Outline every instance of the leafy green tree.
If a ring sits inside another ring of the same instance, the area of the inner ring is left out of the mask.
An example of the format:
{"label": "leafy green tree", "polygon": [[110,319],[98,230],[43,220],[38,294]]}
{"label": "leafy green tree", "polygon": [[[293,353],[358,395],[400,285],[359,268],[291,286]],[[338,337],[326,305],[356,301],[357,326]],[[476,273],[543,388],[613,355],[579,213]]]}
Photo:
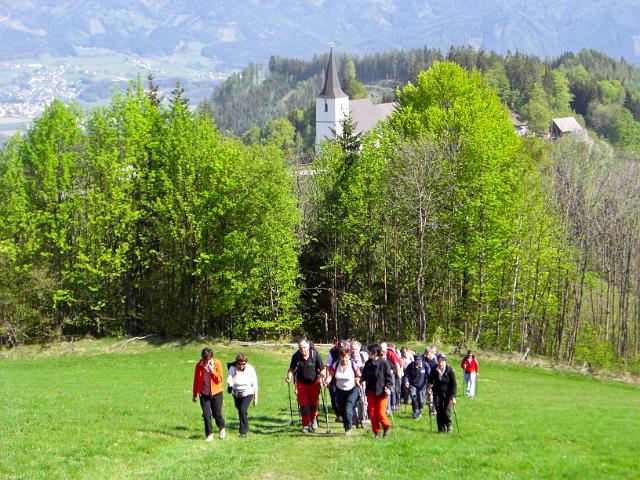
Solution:
{"label": "leafy green tree", "polygon": [[547,96],[541,85],[537,84],[534,88],[528,103],[523,108],[523,116],[529,123],[529,127],[532,131],[539,132],[545,132],[549,130],[552,117],[552,113],[547,100]]}

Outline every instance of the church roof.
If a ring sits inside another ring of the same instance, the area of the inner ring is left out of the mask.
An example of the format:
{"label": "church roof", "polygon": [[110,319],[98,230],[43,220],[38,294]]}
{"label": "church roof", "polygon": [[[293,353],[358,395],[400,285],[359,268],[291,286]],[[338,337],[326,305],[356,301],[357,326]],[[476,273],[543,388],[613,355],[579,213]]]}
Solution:
{"label": "church roof", "polygon": [[325,79],[324,87],[319,96],[327,99],[331,99],[347,97],[347,94],[341,89],[333,56],[333,52],[331,48]]}
{"label": "church roof", "polygon": [[356,133],[363,133],[373,128],[377,122],[384,119],[395,110],[396,105],[395,103],[373,104],[370,98],[363,98],[365,99],[350,100],[349,105],[351,118],[356,122]]}

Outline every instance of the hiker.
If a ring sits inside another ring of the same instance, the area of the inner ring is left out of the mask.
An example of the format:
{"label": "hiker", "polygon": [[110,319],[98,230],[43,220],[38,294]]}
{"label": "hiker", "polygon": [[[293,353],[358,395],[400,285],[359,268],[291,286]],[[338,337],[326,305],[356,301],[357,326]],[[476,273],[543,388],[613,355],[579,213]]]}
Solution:
{"label": "hiker", "polygon": [[204,348],[201,353],[201,358],[197,363],[195,367],[193,386],[193,395],[192,400],[195,404],[198,395],[203,413],[206,441],[213,441],[213,431],[211,419],[213,417],[219,430],[219,438],[224,439],[226,435],[225,425],[225,421],[222,414],[223,394],[223,390],[222,383],[224,379],[221,362],[213,358],[213,354],[211,348]]}
{"label": "hiker", "polygon": [[429,366],[423,360],[421,355],[416,354],[414,360],[405,370],[404,385],[409,393],[412,403],[413,418],[417,420],[422,417],[424,405],[426,402],[426,392],[427,380],[429,372]]}
{"label": "hiker", "polygon": [[[350,349],[350,342],[346,340],[335,341],[334,347],[330,350],[325,363],[327,369],[331,367],[334,363],[339,361],[339,351],[344,348]],[[332,409],[336,416],[335,418],[335,422],[342,423],[343,419],[339,411],[337,403],[337,395],[335,382],[331,382],[327,387],[330,395],[330,400]]]}
{"label": "hiker", "polygon": [[388,397],[391,393],[393,382],[393,372],[390,366],[382,352],[380,345],[375,344],[368,346],[369,358],[364,367],[361,378],[361,382],[364,383],[367,400],[367,409],[371,424],[372,430],[376,439],[380,437],[380,426],[382,425],[384,439],[388,436],[390,428],[390,424],[386,414]]}
{"label": "hiker", "polygon": [[[355,407],[355,419],[354,423],[359,427],[364,428],[363,422],[366,420],[367,413],[366,396],[361,385],[358,389],[358,396]],[[362,346],[357,340],[353,339],[351,342],[351,359],[360,370],[361,372],[365,364],[369,357],[366,351],[362,351]]]}
{"label": "hiker", "polygon": [[461,366],[464,372],[465,389],[467,398],[474,398],[476,394],[476,385],[478,373],[478,363],[476,359],[471,350],[468,350],[466,355],[461,362]]}
{"label": "hiker", "polygon": [[[425,350],[423,359],[425,364],[429,369],[429,373],[433,371],[437,368],[436,350],[435,346],[431,346]],[[429,415],[432,416],[436,415],[435,407],[429,396],[428,398],[429,402]]]}
{"label": "hiker", "polygon": [[404,379],[406,372],[407,367],[413,363],[416,353],[406,347],[401,347],[400,352],[400,358],[402,370],[402,376],[400,396],[401,403],[405,404],[409,404],[410,393],[407,386],[406,387],[407,383]]}
{"label": "hiker", "polygon": [[457,388],[455,374],[452,368],[447,364],[447,360],[445,354],[439,354],[437,361],[437,368],[430,372],[428,376],[428,392],[431,402],[435,404],[437,424],[439,433],[453,432],[451,421],[451,404],[456,405],[456,394]]}
{"label": "hiker", "polygon": [[236,360],[229,370],[229,375],[227,381],[228,386],[231,390],[234,400],[235,406],[238,411],[239,423],[239,432],[241,438],[247,438],[248,430],[248,409],[251,403],[256,407],[258,403],[258,382],[255,370],[248,362],[247,356],[243,353],[237,353]]}
{"label": "hiker", "polygon": [[357,340],[352,340],[351,345],[351,358],[361,370],[368,359],[368,355],[367,352],[362,351],[360,342],[356,341]]}
{"label": "hiker", "polygon": [[393,348],[390,348],[386,342],[382,342],[379,346],[381,349],[381,354],[388,361],[393,373],[392,381],[392,385],[388,407],[388,413],[398,410],[398,399],[402,375],[402,368],[400,359]]}
{"label": "hiker", "polygon": [[303,426],[302,431],[307,434],[310,430],[315,431],[317,428],[318,400],[321,386],[320,382],[324,379],[326,371],[325,367],[317,351],[311,348],[309,342],[303,339],[299,343],[299,350],[292,355],[290,364],[285,381],[290,384],[295,374],[296,396],[297,399]]}
{"label": "hiker", "polygon": [[329,376],[326,382],[334,382],[336,393],[337,413],[342,419],[346,436],[350,436],[353,425],[354,408],[358,399],[358,395],[361,375],[360,370],[355,363],[350,358],[350,348],[344,347],[339,350],[339,358],[335,363],[328,368]]}

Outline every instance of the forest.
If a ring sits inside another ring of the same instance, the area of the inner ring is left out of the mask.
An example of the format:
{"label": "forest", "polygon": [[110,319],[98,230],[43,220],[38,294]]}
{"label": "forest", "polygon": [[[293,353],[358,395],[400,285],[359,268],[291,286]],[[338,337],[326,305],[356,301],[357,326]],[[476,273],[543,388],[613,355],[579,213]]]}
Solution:
{"label": "forest", "polygon": [[[160,99],[156,85],[134,81],[105,107],[86,112],[56,100],[24,135],[16,136],[0,150],[0,334],[2,345],[43,342],[69,335],[113,335],[212,336],[220,338],[288,338],[301,334],[320,341],[340,337],[430,342],[544,355],[563,363],[640,371],[640,246],[639,70],[589,50],[547,61],[519,53],[504,57],[468,48],[453,48],[445,55],[428,49],[338,59],[343,89],[353,97],[368,95],[397,102],[396,112],[370,132],[358,137],[348,118],[342,135],[313,156],[313,100],[320,90],[326,56],[307,61],[272,57],[266,76],[256,64],[232,76],[192,113],[178,85],[169,97]],[[511,111],[527,122],[532,132],[545,132],[552,117],[574,115],[590,129],[588,138],[564,137],[552,143],[535,134],[520,139],[509,120]],[[298,175],[299,165],[311,163],[315,175]]]}
{"label": "forest", "polygon": [[[568,52],[555,59],[543,59],[520,52],[509,53],[505,56],[468,47],[453,47],[445,54],[438,49],[424,47],[420,49],[392,51],[359,57],[345,54],[334,55],[343,89],[353,99],[368,95],[381,102],[396,101],[397,88],[409,82],[415,83],[418,74],[427,69],[436,61],[449,61],[457,64],[469,71],[478,70],[509,110],[528,125],[529,131],[536,133],[548,132],[551,120],[556,117],[575,116],[579,122],[619,149],[637,151],[640,147],[640,69],[622,59],[616,60],[595,50],[582,50],[576,53]],[[210,114],[221,129],[242,137],[249,143],[273,137],[270,126],[274,121],[282,141],[296,150],[296,156],[308,162],[313,155],[313,136],[308,128],[315,114],[315,98],[322,87],[328,55],[316,55],[309,61],[272,56],[265,71],[261,65],[253,64],[231,76],[213,92],[212,96],[200,105],[200,109]]]}

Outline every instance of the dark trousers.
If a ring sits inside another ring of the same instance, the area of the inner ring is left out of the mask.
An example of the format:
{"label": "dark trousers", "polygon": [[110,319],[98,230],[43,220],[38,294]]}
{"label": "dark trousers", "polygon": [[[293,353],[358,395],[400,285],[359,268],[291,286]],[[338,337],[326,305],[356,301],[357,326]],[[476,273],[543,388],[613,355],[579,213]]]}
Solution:
{"label": "dark trousers", "polygon": [[205,435],[209,436],[213,431],[211,419],[213,417],[219,430],[225,427],[225,422],[222,413],[223,394],[221,392],[213,396],[207,395],[200,395],[200,402],[203,413],[203,417],[205,429]]}
{"label": "dark trousers", "polygon": [[350,390],[345,391],[338,388],[336,388],[336,398],[338,414],[342,417],[345,430],[350,430],[353,426],[354,407],[358,398],[358,388],[355,387]]}
{"label": "dark trousers", "polygon": [[244,397],[239,397],[233,396],[234,400],[235,406],[238,411],[239,423],[239,434],[247,434],[249,429],[248,428],[248,409],[253,399],[253,395],[248,395]]}
{"label": "dark trousers", "polygon": [[420,411],[424,408],[426,393],[425,389],[419,389],[413,386],[409,386],[408,390],[412,401],[412,409],[414,413],[419,410]]}
{"label": "dark trousers", "polygon": [[336,387],[335,382],[333,382],[329,385],[328,390],[329,390],[331,406],[334,413],[336,416],[342,415],[339,410],[339,407],[337,401],[337,392],[338,388]]}
{"label": "dark trousers", "polygon": [[451,407],[450,400],[449,396],[445,395],[434,395],[434,400],[436,411],[436,418],[439,432],[446,432],[451,425]]}

